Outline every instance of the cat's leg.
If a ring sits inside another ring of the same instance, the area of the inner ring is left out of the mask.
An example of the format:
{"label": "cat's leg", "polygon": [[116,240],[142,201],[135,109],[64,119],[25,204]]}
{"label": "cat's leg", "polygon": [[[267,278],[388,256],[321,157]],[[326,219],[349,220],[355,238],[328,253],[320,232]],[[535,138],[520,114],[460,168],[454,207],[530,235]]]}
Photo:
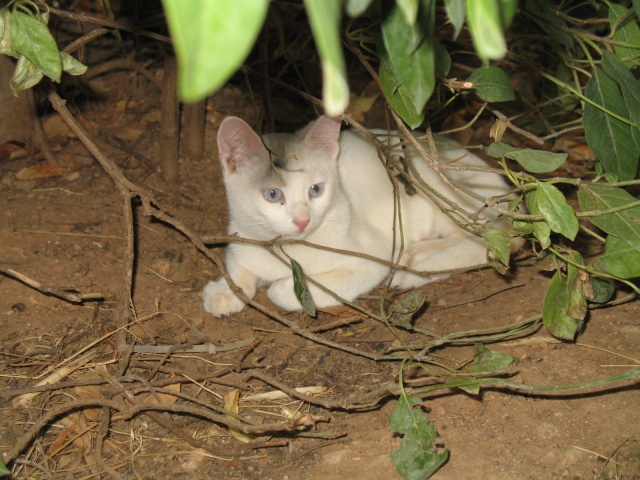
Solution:
{"label": "cat's leg", "polygon": [[[477,266],[486,264],[486,245],[482,238],[470,235],[462,234],[440,239],[426,240],[410,245],[403,254],[400,263],[418,271],[431,272]],[[403,289],[421,286],[434,281],[448,278],[451,274],[436,274],[424,277],[401,271],[397,271],[391,284],[395,287]]]}
{"label": "cat's leg", "polygon": [[[321,274],[311,275],[312,279],[332,291],[345,300],[350,301],[372,289],[382,282],[388,273],[387,267],[369,262],[363,262],[361,269],[359,265],[346,269],[336,269]],[[273,282],[268,290],[268,296],[273,303],[286,310],[298,310],[302,308],[294,292],[294,285],[292,276]],[[320,308],[340,305],[341,302],[308,281],[307,285],[315,305]]]}
{"label": "cat's leg", "polygon": [[[246,304],[232,292],[224,277],[222,277],[215,281],[210,281],[205,287],[203,291],[204,307],[206,311],[217,317],[228,315],[241,311]],[[250,299],[256,294],[258,280],[255,274],[236,262],[233,255],[229,255],[227,259],[227,270],[234,283],[239,286]]]}

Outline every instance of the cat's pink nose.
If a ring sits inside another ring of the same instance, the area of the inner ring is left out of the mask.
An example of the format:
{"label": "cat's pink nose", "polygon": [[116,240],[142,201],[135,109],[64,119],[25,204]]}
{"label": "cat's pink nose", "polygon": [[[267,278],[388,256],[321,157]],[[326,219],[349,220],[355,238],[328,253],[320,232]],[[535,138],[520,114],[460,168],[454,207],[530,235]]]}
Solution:
{"label": "cat's pink nose", "polygon": [[306,228],[310,222],[310,220],[308,219],[304,219],[300,220],[295,220],[294,219],[293,224],[294,222],[302,233]]}

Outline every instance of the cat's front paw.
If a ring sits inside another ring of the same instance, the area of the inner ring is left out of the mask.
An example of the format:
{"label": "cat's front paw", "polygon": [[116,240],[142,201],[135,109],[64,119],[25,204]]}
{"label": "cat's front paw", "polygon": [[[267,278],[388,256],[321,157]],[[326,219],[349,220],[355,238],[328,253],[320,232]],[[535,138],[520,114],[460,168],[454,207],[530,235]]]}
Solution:
{"label": "cat's front paw", "polygon": [[205,287],[203,291],[204,309],[208,312],[217,317],[228,315],[241,311],[246,304],[236,296],[231,290],[225,280],[222,278],[216,281],[210,281]]}
{"label": "cat's front paw", "polygon": [[267,294],[270,300],[276,305],[286,310],[292,311],[303,309],[294,292],[293,279],[291,278],[283,278],[285,279],[278,280],[272,283],[268,289]]}

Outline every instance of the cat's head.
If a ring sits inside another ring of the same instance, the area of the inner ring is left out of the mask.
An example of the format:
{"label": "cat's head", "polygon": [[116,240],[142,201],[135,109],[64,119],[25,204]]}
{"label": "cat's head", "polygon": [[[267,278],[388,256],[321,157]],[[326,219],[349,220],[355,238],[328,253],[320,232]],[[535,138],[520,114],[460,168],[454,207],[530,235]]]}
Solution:
{"label": "cat's head", "polygon": [[338,176],[337,161],[339,151],[340,119],[323,116],[295,134],[276,134],[266,135],[262,138],[242,120],[236,117],[227,117],[220,126],[217,138],[220,159],[222,163],[231,219],[231,229],[243,236],[258,239],[271,239],[279,236],[285,238],[305,238],[314,232],[325,220],[326,213],[342,194]]}

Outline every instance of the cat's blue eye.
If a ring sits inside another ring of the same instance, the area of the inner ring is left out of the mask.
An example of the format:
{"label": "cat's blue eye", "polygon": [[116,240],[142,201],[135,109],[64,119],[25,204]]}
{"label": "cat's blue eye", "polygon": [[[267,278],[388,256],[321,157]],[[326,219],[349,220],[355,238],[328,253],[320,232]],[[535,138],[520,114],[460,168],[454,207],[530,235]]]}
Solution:
{"label": "cat's blue eye", "polygon": [[264,198],[271,202],[277,202],[283,200],[283,194],[281,190],[276,188],[268,188],[263,191],[263,194]]}
{"label": "cat's blue eye", "polygon": [[310,187],[309,192],[309,196],[312,197],[317,197],[319,196],[323,193],[324,189],[324,184],[322,183],[318,183],[320,184],[315,184]]}

